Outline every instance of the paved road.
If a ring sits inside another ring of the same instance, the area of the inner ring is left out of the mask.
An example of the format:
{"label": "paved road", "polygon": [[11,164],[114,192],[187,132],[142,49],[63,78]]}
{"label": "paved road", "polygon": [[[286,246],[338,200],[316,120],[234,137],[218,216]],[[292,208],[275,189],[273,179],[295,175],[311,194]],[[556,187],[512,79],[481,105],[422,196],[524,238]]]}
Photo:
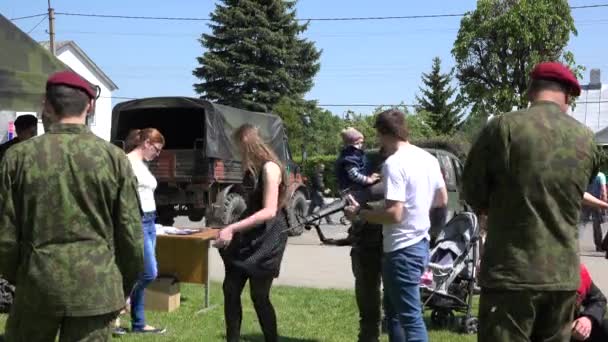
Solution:
{"label": "paved road", "polygon": [[[323,288],[337,288],[348,289],[353,288],[354,280],[351,269],[349,253],[351,247],[323,246],[314,231],[306,231],[300,236],[290,238],[284,256],[280,276],[275,283],[284,285]],[[222,281],[224,276],[224,266],[216,248],[212,248],[210,255],[210,275],[212,280]],[[337,238],[346,236],[347,227],[342,225],[321,225],[326,237]],[[198,224],[190,222],[184,217],[179,217],[176,221],[176,225],[181,227],[196,226]],[[338,222],[340,217],[336,217],[334,222]]]}
{"label": "paved road", "polygon": [[[280,276],[275,283],[279,284],[305,287],[353,289],[354,280],[351,269],[349,253],[351,247],[322,246],[314,231],[305,231],[302,236],[290,238],[284,257]],[[591,225],[581,228],[581,261],[587,265],[594,280],[604,293],[608,295],[608,260],[604,259],[604,254],[595,252],[593,242]],[[221,281],[224,275],[223,264],[216,249],[214,247],[211,252],[210,271],[212,280]],[[323,225],[322,228],[326,235],[334,238],[346,236],[346,227],[341,225]],[[181,217],[176,224],[181,226],[192,225]],[[535,269],[534,272],[542,272],[542,269]],[[607,223],[604,230],[608,229]],[[338,216],[334,220],[338,222]]]}
{"label": "paved road", "polygon": [[[608,295],[608,260],[604,257],[606,253],[601,253],[595,252],[595,246],[593,242],[592,226],[589,224],[582,228],[580,232],[580,240],[579,244],[581,252],[581,261],[586,265],[590,272],[593,280],[597,286],[601,289],[604,294]],[[608,229],[608,224],[603,224],[604,235]]]}

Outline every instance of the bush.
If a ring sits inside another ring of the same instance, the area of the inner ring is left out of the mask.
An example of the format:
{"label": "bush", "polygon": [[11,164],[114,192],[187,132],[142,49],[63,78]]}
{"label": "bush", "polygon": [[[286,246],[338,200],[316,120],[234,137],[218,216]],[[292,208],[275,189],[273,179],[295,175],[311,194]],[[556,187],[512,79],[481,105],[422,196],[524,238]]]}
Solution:
{"label": "bush", "polygon": [[427,148],[431,148],[444,150],[450,152],[456,156],[462,161],[464,162],[470,148],[470,142],[463,136],[458,134],[453,136],[438,136],[430,138],[416,140],[412,142],[414,144],[420,147]]}
{"label": "bush", "polygon": [[608,148],[604,146],[600,146],[599,148],[601,151],[601,162],[600,171],[606,174],[608,169]]}
{"label": "bush", "polygon": [[[314,175],[315,167],[322,162],[325,166],[324,179],[326,187],[330,189],[333,196],[337,196],[339,192],[335,171],[335,165],[338,155],[315,155],[307,158],[306,162],[302,163],[301,157],[295,157],[294,160],[302,169],[302,174],[309,180],[305,183],[310,187],[310,181]],[[441,149],[452,153],[460,159],[464,163],[467,154],[470,147],[470,142],[463,135],[457,134],[453,136],[439,136],[428,138],[417,139],[411,142],[419,147],[428,148]],[[372,149],[368,149],[367,152],[372,152]],[[367,161],[372,162],[372,160]]]}
{"label": "bush", "polygon": [[302,163],[301,158],[294,158],[294,161],[302,168],[302,173],[308,180],[305,184],[310,187],[311,185],[310,181],[314,175],[315,167],[321,163],[325,165],[324,179],[326,188],[329,188],[331,191],[331,195],[336,196],[339,192],[339,190],[335,173],[335,164],[337,159],[337,155],[319,155],[315,156],[308,157],[305,163]]}

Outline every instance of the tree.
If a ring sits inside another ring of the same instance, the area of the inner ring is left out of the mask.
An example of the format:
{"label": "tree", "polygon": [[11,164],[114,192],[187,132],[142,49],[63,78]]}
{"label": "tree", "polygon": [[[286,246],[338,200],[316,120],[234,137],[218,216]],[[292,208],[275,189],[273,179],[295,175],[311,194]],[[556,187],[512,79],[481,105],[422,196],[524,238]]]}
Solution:
{"label": "tree", "polygon": [[433,130],[427,122],[426,115],[425,113],[417,113],[415,114],[407,114],[406,118],[409,130],[410,140],[414,141],[415,140],[432,137],[434,134]]}
{"label": "tree", "polygon": [[[295,100],[288,98],[284,98],[275,106],[274,113],[282,118],[289,135],[289,145],[291,150],[294,155],[299,155],[304,145],[309,155],[317,155],[336,154],[339,150],[341,142],[339,136],[340,129],[342,128],[342,120],[328,111],[318,107],[316,101]],[[306,114],[310,119],[310,124],[306,126],[302,117]]]}
{"label": "tree", "polygon": [[571,34],[577,33],[567,0],[478,0],[476,10],[468,13],[463,17],[452,52],[456,61],[457,76],[467,103],[472,105],[472,112],[484,118],[488,115],[511,111],[513,107],[523,108],[527,106],[526,90],[530,71],[538,63],[544,61],[559,60],[568,64],[580,78],[583,67],[576,66],[573,54],[565,50]]}
{"label": "tree", "polygon": [[378,144],[376,136],[376,131],[374,127],[375,117],[376,114],[368,115],[363,114],[359,114],[352,112],[348,112],[348,120],[343,121],[343,128],[350,127],[354,127],[364,135],[365,139],[364,144],[365,148],[372,148],[377,147]]}
{"label": "tree", "polygon": [[416,96],[418,111],[423,111],[427,113],[426,117],[428,123],[436,134],[442,134],[449,135],[454,133],[458,128],[462,118],[461,106],[458,98],[452,100],[457,89],[450,86],[452,79],[452,73],[441,74],[441,61],[439,57],[434,57],[432,68],[430,73],[423,73],[422,80],[426,88],[419,88],[423,96]]}
{"label": "tree", "polygon": [[308,24],[299,24],[296,19],[295,5],[297,1],[271,0],[221,0],[211,15],[211,34],[203,34],[199,41],[205,49],[203,56],[197,58],[200,65],[192,74],[203,81],[193,86],[201,98],[244,109],[259,111],[270,111],[283,97],[300,98],[312,88],[314,76],[320,68],[319,61],[320,53],[313,44],[299,35],[307,29]]}
{"label": "tree", "polygon": [[353,126],[365,136],[365,148],[379,148],[376,131],[374,125],[377,115],[383,111],[392,108],[402,111],[406,116],[406,120],[410,135],[410,140],[416,140],[433,136],[433,130],[428,124],[424,113],[410,114],[405,103],[394,107],[388,107],[382,106],[375,108],[371,115],[359,114],[349,111],[349,120],[344,121],[344,127]]}

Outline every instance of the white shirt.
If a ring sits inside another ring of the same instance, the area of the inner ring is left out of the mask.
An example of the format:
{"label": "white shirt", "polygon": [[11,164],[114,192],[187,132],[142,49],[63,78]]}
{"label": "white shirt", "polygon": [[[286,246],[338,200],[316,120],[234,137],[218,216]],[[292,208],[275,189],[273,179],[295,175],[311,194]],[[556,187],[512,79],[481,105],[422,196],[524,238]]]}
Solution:
{"label": "white shirt", "polygon": [[385,199],[403,203],[403,218],[400,223],[383,225],[383,246],[384,252],[392,252],[415,244],[424,239],[429,238],[428,231],[430,227],[429,213],[437,191],[446,186],[442,175],[438,160],[428,152],[413,145],[407,145],[400,148],[386,160],[383,169],[384,189]]}
{"label": "white shirt", "polygon": [[141,208],[144,213],[153,212],[157,209],[156,208],[154,197],[154,192],[157,186],[157,181],[156,179],[149,170],[145,163],[141,160],[132,156],[128,156],[138,183],[138,191],[141,203]]}

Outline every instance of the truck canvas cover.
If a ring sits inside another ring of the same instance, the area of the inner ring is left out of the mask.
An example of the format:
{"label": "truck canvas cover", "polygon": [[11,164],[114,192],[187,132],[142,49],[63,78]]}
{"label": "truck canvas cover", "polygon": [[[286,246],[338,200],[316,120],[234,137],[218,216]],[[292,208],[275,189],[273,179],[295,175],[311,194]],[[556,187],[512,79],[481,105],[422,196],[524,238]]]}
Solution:
{"label": "truck canvas cover", "polygon": [[0,14],[0,110],[28,112],[38,112],[41,108],[47,78],[52,73],[68,69],[63,63],[6,18]]}
{"label": "truck canvas cover", "polygon": [[[172,121],[180,123],[180,112],[191,114],[193,110],[198,110],[201,116],[200,124],[205,126],[201,128],[204,134],[200,138],[204,139],[206,157],[228,160],[240,160],[239,152],[232,140],[232,134],[241,125],[249,123],[257,127],[264,140],[269,143],[282,161],[287,161],[287,146],[284,126],[280,117],[271,114],[247,111],[194,98],[182,97],[159,97],[134,100],[120,103],[114,107],[112,118],[112,140],[123,140],[130,130],[143,127],[128,125],[124,125],[131,115],[146,115],[146,111],[150,112],[161,109],[170,110]],[[162,132],[162,127],[153,127],[158,129]]]}

